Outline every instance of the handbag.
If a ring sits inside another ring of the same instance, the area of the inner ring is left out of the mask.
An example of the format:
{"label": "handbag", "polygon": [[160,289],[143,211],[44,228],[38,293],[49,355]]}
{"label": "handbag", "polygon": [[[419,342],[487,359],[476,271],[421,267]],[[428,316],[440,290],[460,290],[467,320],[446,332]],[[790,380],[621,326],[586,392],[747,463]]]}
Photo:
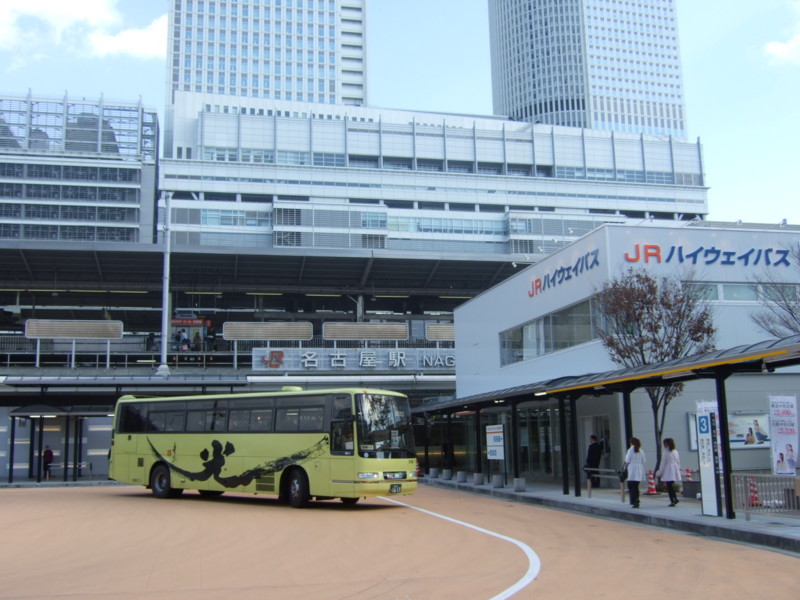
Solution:
{"label": "handbag", "polygon": [[617,471],[618,476],[621,483],[626,481],[628,477],[628,467],[627,463],[624,463],[622,467],[622,468]]}

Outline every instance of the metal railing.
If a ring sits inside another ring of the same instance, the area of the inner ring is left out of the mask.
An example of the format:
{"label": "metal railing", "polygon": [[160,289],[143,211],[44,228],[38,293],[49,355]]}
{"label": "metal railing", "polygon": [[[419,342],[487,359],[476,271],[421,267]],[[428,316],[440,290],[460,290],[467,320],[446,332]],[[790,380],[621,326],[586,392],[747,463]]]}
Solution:
{"label": "metal railing", "polygon": [[[93,368],[97,369],[142,367],[159,364],[160,339],[156,338],[154,346],[148,347],[147,336],[140,334],[126,334],[120,339],[104,340],[82,339],[76,340],[50,339],[37,340],[28,338],[19,335],[0,335],[0,367],[9,367]],[[171,341],[168,350],[168,363],[173,366],[228,367],[240,365],[246,367],[251,365],[251,355],[254,348],[297,348],[380,349],[453,349],[453,341],[435,341],[417,338],[405,340],[326,340],[317,335],[308,340],[240,340],[235,343],[217,336],[213,344],[206,342],[198,350],[178,351]]]}
{"label": "metal railing", "polygon": [[746,520],[750,519],[751,514],[767,513],[772,514],[778,513],[784,516],[800,517],[800,479],[794,477],[750,473],[732,474],[735,510],[744,511]]}
{"label": "metal railing", "polygon": [[592,485],[591,476],[603,479],[609,479],[619,483],[620,487],[621,502],[625,503],[626,488],[626,484],[620,481],[619,475],[619,471],[615,469],[611,469],[591,468],[593,469],[584,468],[584,472],[586,476],[586,480],[587,496],[591,499],[593,486]]}

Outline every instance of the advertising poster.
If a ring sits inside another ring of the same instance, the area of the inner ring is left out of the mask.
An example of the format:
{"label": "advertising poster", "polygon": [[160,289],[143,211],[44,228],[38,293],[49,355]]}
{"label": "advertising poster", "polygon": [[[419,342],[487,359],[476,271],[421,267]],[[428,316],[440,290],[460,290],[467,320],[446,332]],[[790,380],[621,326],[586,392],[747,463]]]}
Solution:
{"label": "advertising poster", "polygon": [[[771,429],[768,411],[735,411],[728,414],[728,421],[727,425],[729,434],[730,446],[731,450],[746,449],[764,449],[769,447]],[[697,442],[695,434],[697,413],[689,413],[690,440],[691,450],[697,450]],[[714,410],[716,413],[716,407],[714,403]]]}
{"label": "advertising poster", "polygon": [[775,475],[795,476],[797,472],[796,458],[798,445],[798,421],[796,396],[770,396],[770,427],[772,434],[771,442],[772,456],[772,470]]}

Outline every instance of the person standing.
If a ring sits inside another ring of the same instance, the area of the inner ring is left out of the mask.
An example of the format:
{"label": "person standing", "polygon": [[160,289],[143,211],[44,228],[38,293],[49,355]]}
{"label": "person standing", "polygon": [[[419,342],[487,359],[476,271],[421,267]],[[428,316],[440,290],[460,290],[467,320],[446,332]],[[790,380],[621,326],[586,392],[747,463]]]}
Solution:
{"label": "person standing", "polygon": [[600,479],[597,475],[596,469],[599,467],[603,451],[603,444],[597,440],[597,435],[590,435],[589,440],[589,445],[587,451],[585,470],[591,484],[592,488],[600,486]]}
{"label": "person standing", "polygon": [[641,448],[641,443],[639,439],[631,436],[630,445],[626,453],[625,462],[627,466],[628,472],[627,484],[629,493],[630,503],[633,508],[639,508],[640,504],[639,493],[639,486],[645,474],[644,467],[646,463],[646,457],[644,452]]}
{"label": "person standing", "polygon": [[53,462],[54,458],[54,454],[52,450],[49,445],[46,445],[42,456],[43,464],[43,472],[45,480],[49,480],[51,473],[51,466]]}
{"label": "person standing", "polygon": [[673,438],[664,438],[663,445],[666,451],[662,459],[661,465],[656,475],[666,484],[667,489],[670,501],[669,507],[677,506],[678,502],[677,493],[675,489],[675,482],[681,481],[680,468],[680,458],[675,446]]}

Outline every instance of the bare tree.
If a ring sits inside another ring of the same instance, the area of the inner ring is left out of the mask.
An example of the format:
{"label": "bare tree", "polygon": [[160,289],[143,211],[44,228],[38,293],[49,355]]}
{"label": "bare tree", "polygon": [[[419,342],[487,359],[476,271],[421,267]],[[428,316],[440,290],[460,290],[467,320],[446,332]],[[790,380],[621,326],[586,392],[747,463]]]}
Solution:
{"label": "bare tree", "polygon": [[[766,271],[763,277],[756,278],[756,282],[760,285],[763,297],[763,308],[751,314],[752,321],[760,328],[769,334],[779,338],[797,334],[800,334],[800,298],[797,285],[787,284],[779,279],[774,271]],[[789,251],[793,264],[800,270],[800,242],[791,246]]]}
{"label": "bare tree", "polygon": [[[715,332],[710,312],[699,288],[684,283],[676,278],[655,279],[641,270],[631,269],[623,275],[605,283],[595,296],[601,316],[598,334],[613,361],[625,367],[634,367],[661,362],[707,352],[714,349],[713,339]],[[656,445],[656,469],[660,465],[662,438],[667,405],[684,390],[682,383],[666,386],[645,388],[651,404]]]}

